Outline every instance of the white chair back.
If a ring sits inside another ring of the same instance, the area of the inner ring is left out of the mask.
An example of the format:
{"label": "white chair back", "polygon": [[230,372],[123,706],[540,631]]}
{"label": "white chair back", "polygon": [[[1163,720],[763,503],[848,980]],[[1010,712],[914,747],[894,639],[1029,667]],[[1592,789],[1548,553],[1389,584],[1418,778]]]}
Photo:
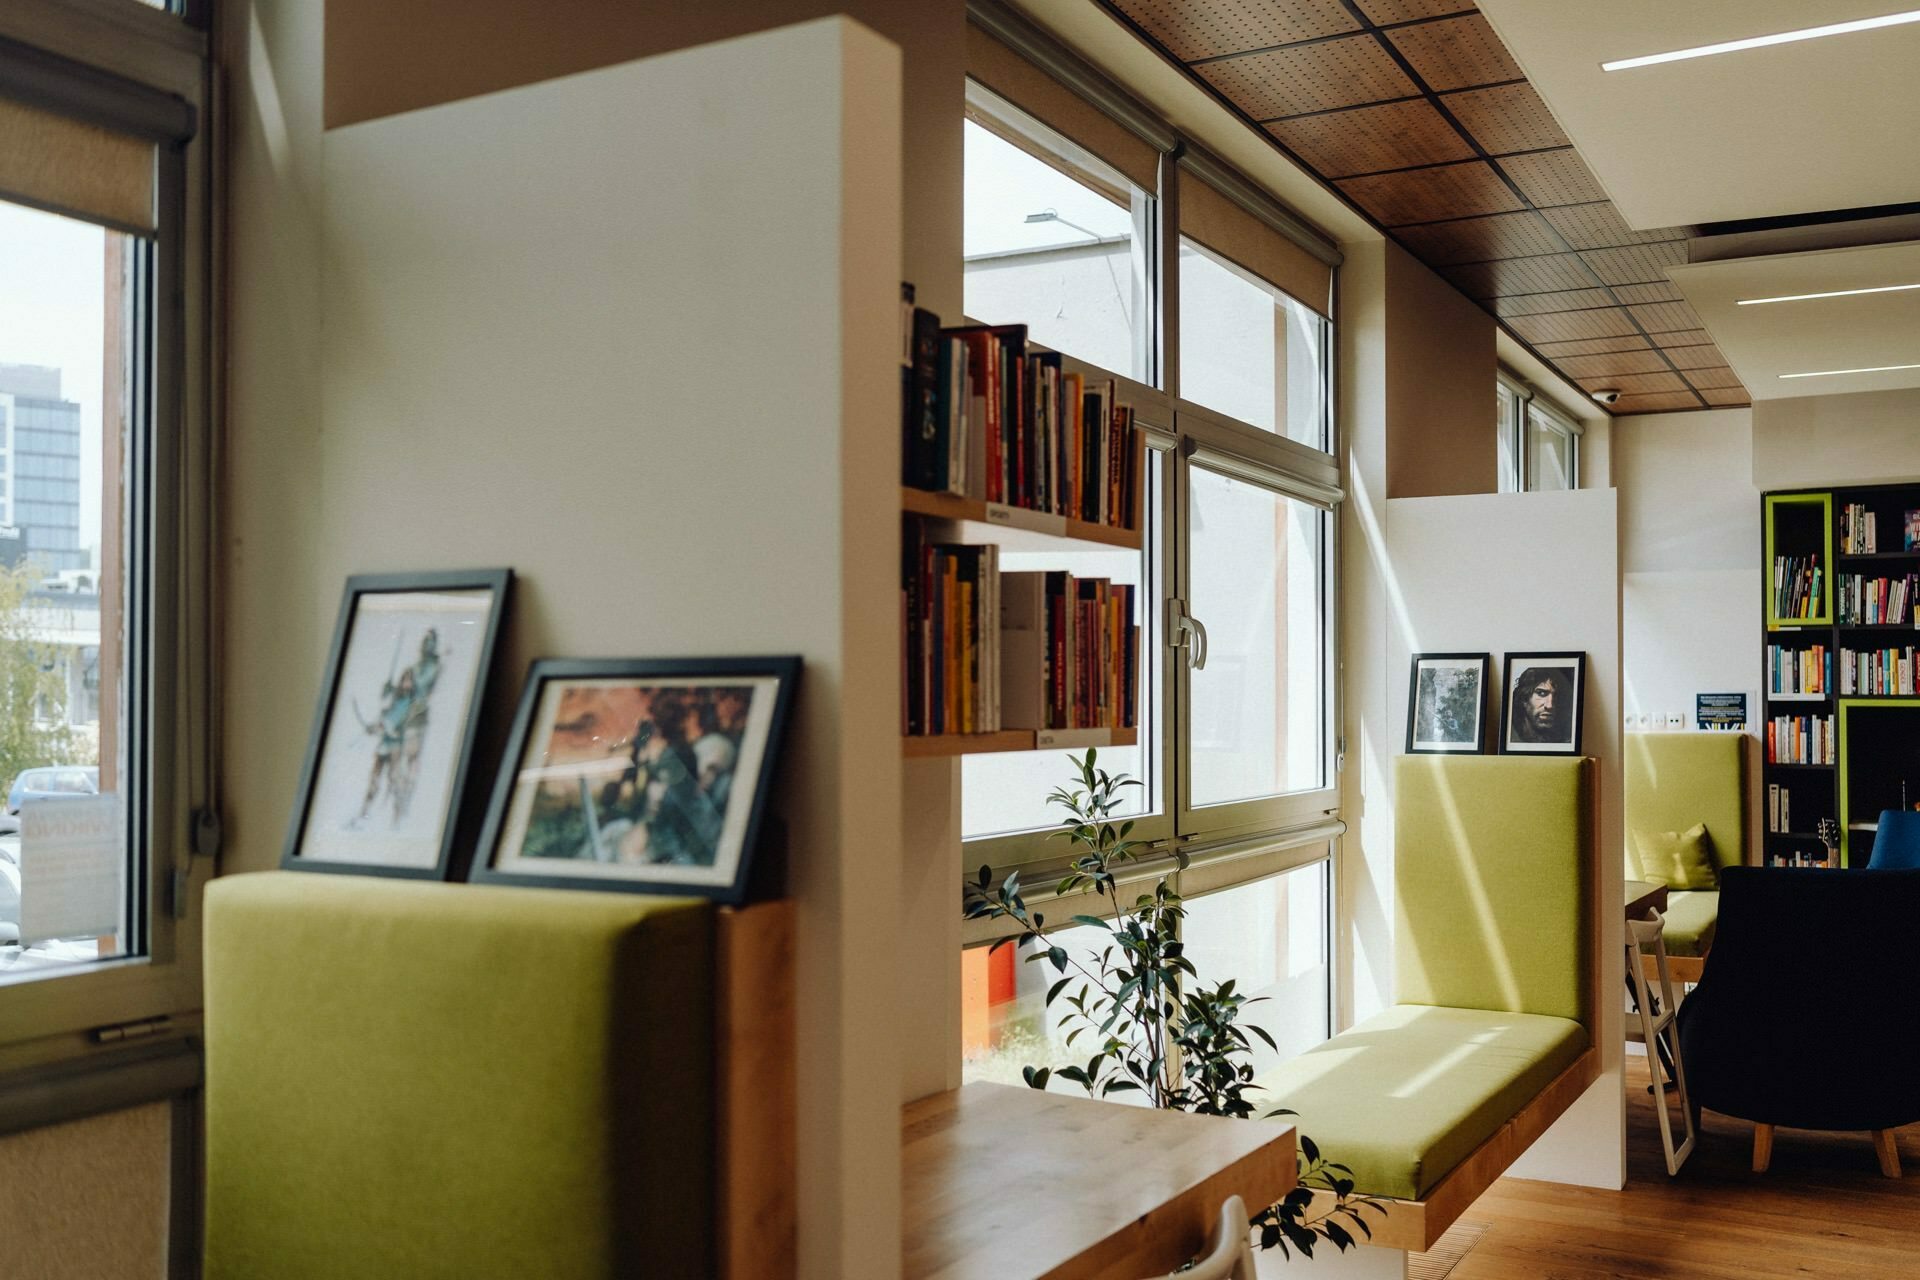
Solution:
{"label": "white chair back", "polygon": [[1251,1245],[1250,1217],[1241,1198],[1236,1195],[1228,1197],[1222,1207],[1209,1253],[1191,1269],[1177,1274],[1176,1280],[1256,1280],[1254,1255]]}

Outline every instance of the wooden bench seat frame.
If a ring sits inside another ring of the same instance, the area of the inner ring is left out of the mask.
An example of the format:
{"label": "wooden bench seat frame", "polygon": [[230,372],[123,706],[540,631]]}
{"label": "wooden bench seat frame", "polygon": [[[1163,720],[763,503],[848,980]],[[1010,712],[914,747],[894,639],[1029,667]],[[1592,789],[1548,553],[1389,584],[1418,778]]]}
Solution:
{"label": "wooden bench seat frame", "polygon": [[[1421,1252],[1431,1249],[1443,1233],[1602,1075],[1598,1037],[1604,1000],[1619,1002],[1620,961],[1602,962],[1605,914],[1621,914],[1619,900],[1605,897],[1603,875],[1611,875],[1617,892],[1618,872],[1602,872],[1598,762],[1590,757],[1584,761],[1587,793],[1591,798],[1588,862],[1588,972],[1589,1046],[1566,1069],[1445,1176],[1424,1197],[1416,1200],[1380,1199],[1386,1213],[1361,1211],[1372,1236],[1356,1235],[1373,1246]],[[1336,1202],[1332,1192],[1316,1191],[1312,1211],[1316,1217],[1331,1210]],[[1331,1158],[1338,1159],[1337,1145],[1329,1144]]]}
{"label": "wooden bench seat frame", "polygon": [[[1371,1245],[1417,1252],[1431,1249],[1447,1229],[1575,1102],[1600,1075],[1599,1051],[1589,1046],[1571,1065],[1419,1200],[1382,1199],[1386,1213],[1361,1210],[1372,1237],[1355,1235]],[[1336,1198],[1328,1191],[1316,1191],[1312,1211],[1317,1216],[1333,1209]]]}

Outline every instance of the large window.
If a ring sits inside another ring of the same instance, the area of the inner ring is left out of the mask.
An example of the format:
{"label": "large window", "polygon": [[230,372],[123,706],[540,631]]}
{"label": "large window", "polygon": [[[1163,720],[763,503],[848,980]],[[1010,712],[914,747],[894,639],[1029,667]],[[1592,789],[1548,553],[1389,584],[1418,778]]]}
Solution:
{"label": "large window", "polygon": [[1496,386],[1496,422],[1500,491],[1547,491],[1579,488],[1579,452],[1581,429],[1578,424],[1530,386],[1502,372]]}
{"label": "large window", "polygon": [[30,1061],[117,1042],[131,1023],[149,1034],[198,1004],[192,900],[212,852],[207,527],[207,146],[200,132],[207,70],[201,35],[176,14],[130,5],[94,38],[62,17],[56,0],[19,0],[47,12],[41,26],[64,40],[56,51],[0,45],[0,406],[0,467],[15,487],[0,493],[0,1018],[0,1050],[35,1041]]}
{"label": "large window", "polygon": [[[1172,867],[1175,846],[1191,859],[1177,884],[1192,899],[1186,932],[1210,982],[1230,977],[1268,996],[1263,1022],[1289,1057],[1330,1033],[1328,941],[1337,810],[1334,739],[1333,585],[1338,477],[1331,420],[1331,325],[1326,316],[1239,261],[1262,261],[1260,252],[1221,253],[1160,223],[1166,189],[1147,193],[974,85],[966,155],[966,311],[977,322],[1027,324],[1032,339],[1078,358],[1088,376],[1114,377],[1148,437],[1144,551],[1002,548],[1003,569],[1058,569],[1137,584],[1144,652],[1139,745],[1101,750],[1101,765],[1144,780],[1125,813],[1150,851],[1139,870],[1150,876]],[[1050,835],[1062,816],[1045,798],[1070,777],[1064,751],[971,755],[962,762],[962,824],[969,867],[1028,868],[1027,884],[1040,886],[1073,852]],[[1062,1031],[1043,999],[1051,969],[977,947],[964,955],[967,1076],[1018,1081],[1020,1066],[1058,1056]],[[1207,228],[1244,251],[1279,235],[1245,214],[1246,199],[1211,192]],[[1069,951],[1098,943],[1101,932],[1072,925],[1051,936]],[[1177,261],[1177,304],[1154,288],[1154,263]],[[1098,905],[1078,902],[1041,908],[1063,922]],[[1202,181],[1165,163],[1161,183]],[[1327,267],[1312,265],[1300,278],[1327,286]],[[1177,368],[1156,367],[1154,352],[1178,352]]]}
{"label": "large window", "polygon": [[[1004,124],[996,130],[970,119],[965,123],[965,306],[969,318],[986,323],[1027,325],[1031,340],[1124,376],[1144,380],[1149,376],[1147,347],[1149,292],[1144,263],[1144,226],[1150,218],[1150,199],[1119,174],[1086,155],[1054,154],[1034,140],[1022,146],[1008,139]],[[1059,154],[1075,150],[1056,141]]]}
{"label": "large window", "polygon": [[1328,321],[1265,281],[1184,237],[1180,249],[1180,387],[1183,398],[1238,420],[1322,450],[1327,447],[1326,369]]}

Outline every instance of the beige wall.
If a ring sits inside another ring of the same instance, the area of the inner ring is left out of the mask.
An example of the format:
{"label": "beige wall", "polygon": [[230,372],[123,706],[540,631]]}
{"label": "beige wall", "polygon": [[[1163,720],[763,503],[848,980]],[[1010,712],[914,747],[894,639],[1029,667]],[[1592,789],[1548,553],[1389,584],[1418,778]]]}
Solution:
{"label": "beige wall", "polygon": [[1920,389],[1897,390],[1757,401],[1753,408],[1753,482],[1759,490],[1853,484],[1877,481],[1920,479]]}
{"label": "beige wall", "polygon": [[0,1257],[9,1280],[157,1280],[167,1274],[171,1105],[158,1103],[0,1138],[0,1170],[5,1170],[5,1191],[0,1193]]}
{"label": "beige wall", "polygon": [[[838,13],[852,16],[902,48],[904,82],[913,86],[904,103],[906,220],[903,277],[919,286],[921,303],[952,318],[961,315],[961,155],[965,28],[963,0],[740,0],[695,4],[607,3],[603,0],[325,0],[325,7],[324,124],[330,128]],[[699,121],[672,112],[663,119],[633,122],[636,143],[654,131],[699,128]],[[262,0],[261,10],[279,7],[271,0]]]}
{"label": "beige wall", "polygon": [[[230,872],[276,861],[342,578],[351,572],[510,563],[520,575],[491,720],[502,725],[529,657],[800,651],[808,663],[775,805],[790,824],[791,887],[800,907],[801,1274],[831,1278],[893,1274],[898,1139],[897,1080],[895,932],[899,910],[900,772],[897,732],[897,298],[901,210],[898,61],[878,39],[831,22],[321,131],[319,14],[309,4],[267,1],[228,14],[236,96],[227,618]],[[958,68],[951,118],[958,157]]]}
{"label": "beige wall", "polygon": [[1494,401],[1497,370],[1493,318],[1398,246],[1385,245],[1385,328],[1388,357],[1385,374],[1387,413],[1386,464],[1387,496],[1394,498],[1495,492],[1498,483]]}

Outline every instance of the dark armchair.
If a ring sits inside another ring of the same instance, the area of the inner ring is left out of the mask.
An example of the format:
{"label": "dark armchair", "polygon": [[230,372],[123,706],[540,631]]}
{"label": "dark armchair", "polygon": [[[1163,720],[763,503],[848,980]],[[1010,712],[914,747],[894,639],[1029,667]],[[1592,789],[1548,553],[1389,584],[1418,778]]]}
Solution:
{"label": "dark armchair", "polygon": [[1678,1019],[1681,1048],[1692,1099],[1697,1106],[1755,1122],[1754,1169],[1766,1171],[1775,1127],[1872,1133],[1883,1173],[1900,1176],[1893,1128],[1920,1120],[1920,1073],[1913,1070],[1916,1030],[1920,1024],[1920,870],[1845,870],[1733,867],[1722,872],[1718,933],[1698,987],[1680,1006]]}

